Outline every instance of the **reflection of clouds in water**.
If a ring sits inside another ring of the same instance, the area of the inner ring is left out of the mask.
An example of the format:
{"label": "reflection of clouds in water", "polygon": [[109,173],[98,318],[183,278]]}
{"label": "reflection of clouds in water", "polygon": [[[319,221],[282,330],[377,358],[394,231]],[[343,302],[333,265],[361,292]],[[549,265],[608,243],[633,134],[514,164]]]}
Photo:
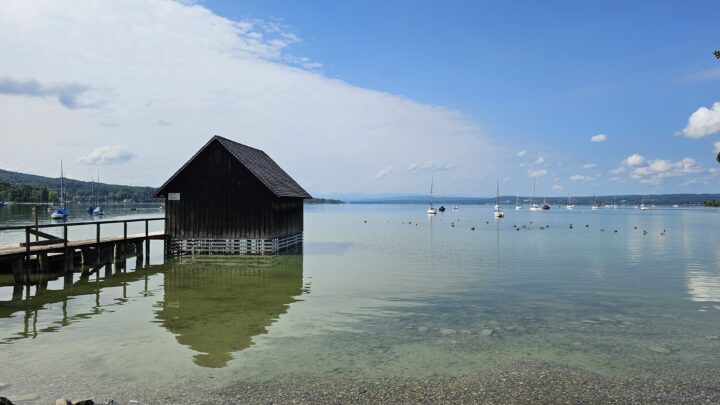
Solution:
{"label": "reflection of clouds in water", "polygon": [[598,281],[605,281],[607,278],[607,274],[604,263],[598,258],[595,259],[588,263],[588,269],[590,273],[592,278]]}
{"label": "reflection of clouds in water", "polygon": [[704,271],[689,271],[686,272],[686,285],[692,301],[697,302],[720,302],[720,273],[716,273]]}
{"label": "reflection of clouds in water", "polygon": [[642,236],[641,231],[637,232],[631,232],[627,240],[627,259],[628,263],[633,264],[639,264],[642,258],[642,251],[641,240]]}

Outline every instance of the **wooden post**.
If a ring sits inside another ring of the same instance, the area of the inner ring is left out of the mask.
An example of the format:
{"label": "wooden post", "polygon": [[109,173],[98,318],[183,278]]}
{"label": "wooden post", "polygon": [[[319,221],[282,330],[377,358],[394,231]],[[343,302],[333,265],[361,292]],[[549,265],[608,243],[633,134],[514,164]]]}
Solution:
{"label": "wooden post", "polygon": [[123,236],[122,252],[123,256],[126,254],[127,246],[127,221],[126,221],[122,224],[124,225]]}
{"label": "wooden post", "polygon": [[96,263],[99,264],[101,255],[100,252],[100,222],[96,222],[96,254],[97,258],[96,259]]}
{"label": "wooden post", "polygon": [[[39,226],[39,213],[38,215],[39,206],[37,205],[36,204],[34,213],[35,225],[35,230],[38,231],[39,229],[38,224]],[[39,237],[36,233],[35,238],[36,243],[38,240],[39,242]]]}
{"label": "wooden post", "polygon": [[29,284],[30,280],[30,267],[31,263],[30,254],[30,227],[26,227],[25,231],[26,233],[26,238],[25,267],[25,282]]}
{"label": "wooden post", "polygon": [[73,267],[72,266],[72,263],[74,259],[73,257],[68,258],[68,232],[67,225],[66,222],[63,226],[63,235],[64,243],[63,241],[64,249],[63,253],[64,259],[64,271],[67,272],[69,268]]}
{"label": "wooden post", "polygon": [[147,264],[149,264],[150,243],[149,236],[149,222],[146,218],[145,223],[145,259]]}

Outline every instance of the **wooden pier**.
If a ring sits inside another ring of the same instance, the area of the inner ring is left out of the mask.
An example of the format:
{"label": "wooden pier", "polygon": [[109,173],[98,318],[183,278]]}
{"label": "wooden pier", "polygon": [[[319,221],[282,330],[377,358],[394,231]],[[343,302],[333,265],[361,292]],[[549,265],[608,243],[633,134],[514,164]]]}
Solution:
{"label": "wooden pier", "polygon": [[[164,216],[155,218],[140,218],[121,220],[99,221],[92,221],[51,224],[0,227],[0,231],[16,230],[24,230],[25,236],[25,241],[16,245],[10,245],[0,246],[0,263],[9,263],[16,282],[27,282],[33,270],[42,272],[48,270],[50,262],[61,261],[64,269],[71,269],[74,263],[79,261],[85,264],[100,263],[124,256],[130,248],[140,255],[149,256],[150,240],[165,240],[165,231],[149,232],[149,223],[155,221],[165,221]],[[68,240],[68,228],[79,226],[95,226],[95,239]],[[123,224],[123,235],[101,237],[101,226],[109,224]],[[137,223],[144,222],[145,227],[143,233],[135,234],[128,234],[128,223]],[[63,228],[62,238],[39,230],[47,228]]]}

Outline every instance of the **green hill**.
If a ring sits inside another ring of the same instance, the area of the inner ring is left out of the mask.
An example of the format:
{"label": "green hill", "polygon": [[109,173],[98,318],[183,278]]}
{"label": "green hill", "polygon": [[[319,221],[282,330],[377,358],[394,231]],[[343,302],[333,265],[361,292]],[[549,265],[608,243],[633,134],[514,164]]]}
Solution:
{"label": "green hill", "polygon": [[[34,202],[38,203],[57,202],[61,179],[8,171],[0,169],[0,200],[19,202]],[[90,182],[71,179],[65,179],[66,196],[68,201],[91,202],[95,200],[93,192],[99,195],[99,201],[104,203],[111,202],[120,202],[127,198],[137,202],[144,202],[159,201],[151,196],[156,188],[150,187],[142,187],[101,183],[94,185]]]}

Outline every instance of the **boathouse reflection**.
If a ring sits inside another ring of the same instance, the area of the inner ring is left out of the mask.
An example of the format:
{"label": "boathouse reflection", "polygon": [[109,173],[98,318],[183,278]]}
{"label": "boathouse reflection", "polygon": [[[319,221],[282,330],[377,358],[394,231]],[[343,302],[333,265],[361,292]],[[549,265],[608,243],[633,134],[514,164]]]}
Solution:
{"label": "boathouse reflection", "polygon": [[235,353],[252,345],[255,336],[267,333],[267,328],[281,316],[303,291],[303,256],[298,254],[266,256],[202,256],[178,261],[173,267],[164,273],[164,299],[160,310],[156,314],[156,318],[161,325],[176,336],[177,341],[197,352],[193,360],[198,366],[216,368],[225,367]]}

